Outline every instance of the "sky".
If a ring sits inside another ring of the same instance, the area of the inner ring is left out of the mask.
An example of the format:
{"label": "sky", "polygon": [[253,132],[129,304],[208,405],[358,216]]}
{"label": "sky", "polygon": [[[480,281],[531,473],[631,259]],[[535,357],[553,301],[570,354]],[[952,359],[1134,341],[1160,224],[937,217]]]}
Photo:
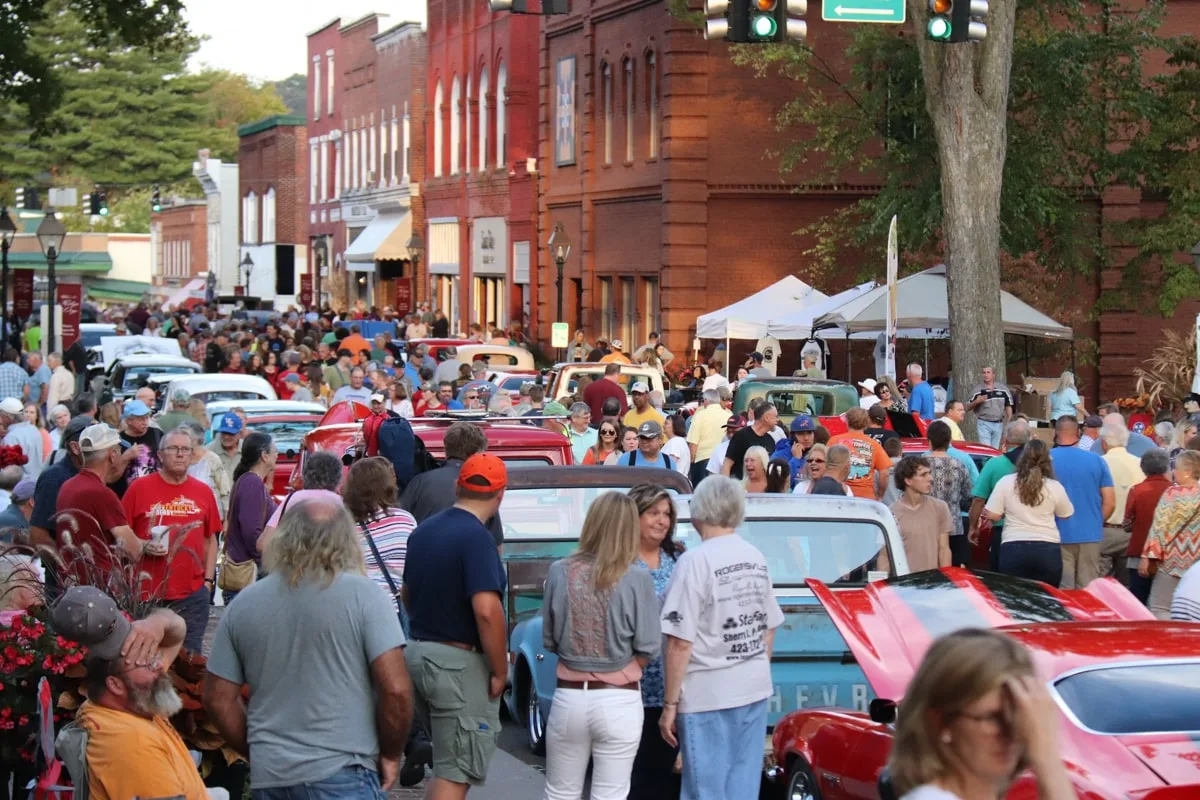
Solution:
{"label": "sky", "polygon": [[334,3],[311,0],[186,0],[186,14],[192,33],[207,38],[193,61],[193,69],[205,65],[245,74],[259,80],[277,80],[306,71],[306,35],[340,15],[343,23],[355,20],[373,11],[390,16],[381,27],[386,28],[407,20],[425,21],[425,5],[424,0],[338,0]]}

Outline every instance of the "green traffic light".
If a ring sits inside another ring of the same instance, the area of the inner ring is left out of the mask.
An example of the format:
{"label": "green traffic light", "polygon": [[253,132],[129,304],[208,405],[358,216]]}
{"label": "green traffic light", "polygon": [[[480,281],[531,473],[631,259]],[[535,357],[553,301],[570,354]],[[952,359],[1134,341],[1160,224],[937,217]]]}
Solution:
{"label": "green traffic light", "polygon": [[103,206],[100,210],[100,216],[107,216],[109,212],[109,210],[107,206]]}
{"label": "green traffic light", "polygon": [[949,40],[952,30],[950,21],[946,17],[940,16],[934,16],[928,21],[927,31],[930,38],[937,40]]}
{"label": "green traffic light", "polygon": [[776,34],[778,27],[775,20],[772,16],[762,15],[758,15],[752,21],[752,30],[755,36],[762,38],[768,38],[772,37]]}

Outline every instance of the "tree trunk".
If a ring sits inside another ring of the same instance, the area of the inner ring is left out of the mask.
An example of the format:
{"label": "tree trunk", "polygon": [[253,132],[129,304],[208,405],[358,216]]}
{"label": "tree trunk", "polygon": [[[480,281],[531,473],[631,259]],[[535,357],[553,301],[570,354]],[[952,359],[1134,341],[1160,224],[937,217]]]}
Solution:
{"label": "tree trunk", "polygon": [[[1000,200],[1007,145],[1007,106],[1017,0],[989,0],[988,37],[981,43],[946,44],[929,40],[925,32],[929,14],[926,0],[909,0],[926,88],[926,105],[932,121],[939,154],[948,293],[948,303],[955,399],[966,400],[972,385],[980,381],[983,367],[993,366],[1000,382],[1007,378],[1000,298]],[[974,415],[966,421],[970,433],[974,433]]]}

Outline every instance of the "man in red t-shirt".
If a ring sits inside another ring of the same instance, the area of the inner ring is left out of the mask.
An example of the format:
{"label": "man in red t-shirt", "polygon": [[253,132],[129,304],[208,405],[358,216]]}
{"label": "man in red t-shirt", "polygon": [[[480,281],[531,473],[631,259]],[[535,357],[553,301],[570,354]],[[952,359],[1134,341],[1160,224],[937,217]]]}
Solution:
{"label": "man in red t-shirt", "polygon": [[620,418],[624,417],[628,410],[628,398],[619,381],[621,372],[621,363],[608,363],[605,368],[603,380],[592,381],[584,390],[583,400],[590,408],[593,421],[597,422],[603,418],[603,405],[605,400],[611,397],[618,400],[620,407]]}
{"label": "man in red t-shirt", "polygon": [[150,576],[142,585],[142,599],[165,600],[170,608],[183,618],[187,626],[184,648],[192,652],[200,652],[207,623],[218,549],[216,536],[223,528],[213,489],[187,473],[193,450],[192,436],[179,431],[166,434],[162,440],[159,452],[161,467],[158,472],[135,480],[124,495],[122,507],[139,539],[150,540],[155,526],[168,528],[169,555],[144,558],[141,569]]}
{"label": "man in red t-shirt", "polygon": [[831,437],[828,446],[843,445],[850,450],[850,469],[846,484],[855,496],[870,499],[880,499],[886,491],[892,463],[879,443],[864,432],[870,423],[868,412],[861,408],[853,408],[846,412],[847,433]]}
{"label": "man in red t-shirt", "polygon": [[[137,538],[130,526],[118,496],[107,484],[122,477],[127,462],[120,456],[120,434],[108,425],[102,423],[86,427],[78,440],[84,464],[79,473],[64,483],[57,497],[56,510],[56,538],[64,561],[78,582],[109,591],[115,557],[131,557],[138,562],[145,555],[165,556],[167,550]],[[131,582],[142,568],[138,564],[130,569],[125,584]]]}

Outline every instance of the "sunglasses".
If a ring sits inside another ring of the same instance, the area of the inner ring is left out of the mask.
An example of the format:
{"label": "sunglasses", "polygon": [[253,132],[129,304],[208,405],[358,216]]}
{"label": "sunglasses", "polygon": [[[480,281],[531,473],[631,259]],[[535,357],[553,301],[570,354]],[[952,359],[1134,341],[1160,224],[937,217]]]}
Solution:
{"label": "sunglasses", "polygon": [[822,459],[808,459],[808,463],[813,464],[827,464],[826,460]]}
{"label": "sunglasses", "polygon": [[477,400],[479,399],[478,395],[466,395],[464,400],[470,401]]}
{"label": "sunglasses", "polygon": [[617,436],[617,431],[610,429],[600,429],[600,435],[607,436]]}

